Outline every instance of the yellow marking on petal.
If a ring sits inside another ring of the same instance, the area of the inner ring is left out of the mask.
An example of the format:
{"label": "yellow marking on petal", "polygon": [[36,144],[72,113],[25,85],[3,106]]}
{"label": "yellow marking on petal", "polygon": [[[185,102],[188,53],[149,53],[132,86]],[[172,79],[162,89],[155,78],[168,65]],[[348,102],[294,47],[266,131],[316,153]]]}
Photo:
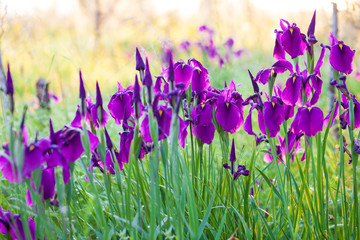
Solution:
{"label": "yellow marking on petal", "polygon": [[229,103],[227,101],[226,106],[229,107]]}
{"label": "yellow marking on petal", "polygon": [[123,95],[121,93],[120,98],[122,100]]}
{"label": "yellow marking on petal", "polygon": [[271,102],[273,107],[275,107],[275,102]]}
{"label": "yellow marking on petal", "polygon": [[355,103],[353,103],[353,108],[355,108]]}
{"label": "yellow marking on petal", "polygon": [[293,83],[295,83],[296,77],[295,75],[293,78]]}
{"label": "yellow marking on petal", "polygon": [[182,63],[181,67],[182,65],[182,70],[184,68],[185,64],[186,63]]}
{"label": "yellow marking on petal", "polygon": [[204,108],[205,104],[206,103],[201,103],[202,110]]}
{"label": "yellow marking on petal", "polygon": [[342,50],[343,46],[344,45],[340,43],[339,46],[340,50]]}
{"label": "yellow marking on petal", "polygon": [[312,107],[308,107],[308,110],[311,111]]}
{"label": "yellow marking on petal", "polygon": [[293,32],[293,28],[289,28],[290,33],[292,34]]}
{"label": "yellow marking on petal", "polygon": [[30,152],[31,151],[36,147],[33,145],[31,145],[29,148]]}
{"label": "yellow marking on petal", "polygon": [[163,112],[163,110],[159,110],[159,115],[161,116]]}

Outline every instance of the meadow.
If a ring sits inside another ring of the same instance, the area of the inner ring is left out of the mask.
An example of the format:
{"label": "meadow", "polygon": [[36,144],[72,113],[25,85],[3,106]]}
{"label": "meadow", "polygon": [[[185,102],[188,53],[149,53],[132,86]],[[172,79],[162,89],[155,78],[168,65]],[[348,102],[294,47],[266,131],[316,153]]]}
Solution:
{"label": "meadow", "polygon": [[[300,28],[291,22],[282,19],[275,34],[273,52],[253,51],[235,47],[236,39],[226,38],[221,42],[216,42],[216,30],[203,25],[198,30],[202,37],[199,41],[176,45],[167,43],[138,45],[131,42],[113,45],[105,39],[97,55],[82,46],[87,44],[87,37],[79,35],[75,41],[65,33],[47,31],[45,39],[60,53],[51,54],[39,45],[22,45],[5,53],[11,61],[3,67],[5,79],[2,97],[0,172],[0,232],[3,239],[356,239],[360,237],[357,168],[359,152],[360,104],[358,100],[358,78],[354,62],[356,54],[351,45],[337,38],[329,32],[324,42],[317,41],[315,14],[307,20],[308,28]],[[37,90],[34,82],[43,76],[48,86]],[[18,42],[16,27],[13,35],[5,36],[4,43]],[[61,50],[61,46],[68,51],[76,52],[79,57],[70,59]],[[329,105],[329,85],[334,87],[334,101]],[[329,81],[329,68],[334,69],[334,79]],[[69,42],[73,43],[72,48],[65,47]]]}

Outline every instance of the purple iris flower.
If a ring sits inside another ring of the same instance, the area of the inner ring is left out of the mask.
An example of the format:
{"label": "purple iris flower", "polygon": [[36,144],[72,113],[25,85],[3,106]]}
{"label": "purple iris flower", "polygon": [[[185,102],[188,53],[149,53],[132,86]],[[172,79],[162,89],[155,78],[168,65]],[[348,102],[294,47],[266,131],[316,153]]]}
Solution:
{"label": "purple iris flower", "polygon": [[93,124],[96,129],[100,127],[100,123],[102,127],[105,127],[108,121],[109,117],[105,110],[103,108],[103,102],[102,98],[101,93],[98,82],[96,84],[96,103],[92,105],[90,110],[93,123]]}
{"label": "purple iris flower", "polygon": [[277,60],[285,59],[285,52],[281,44],[281,39],[282,33],[280,32],[275,31],[276,35],[275,44],[273,53],[273,57]]}
{"label": "purple iris flower", "polygon": [[295,134],[303,133],[307,136],[312,137],[316,135],[317,133],[322,131],[324,118],[323,113],[321,109],[317,107],[299,107],[296,115],[290,128]]}
{"label": "purple iris flower", "polygon": [[183,51],[189,51],[190,49],[191,44],[190,42],[186,40],[186,41],[181,42],[179,45],[179,49]]}
{"label": "purple iris flower", "polygon": [[[55,194],[55,169],[52,167],[49,168],[46,168],[42,170],[41,181],[40,186],[37,192],[42,196],[42,201],[53,198]],[[29,189],[28,188],[26,197],[26,201],[29,206],[33,206],[33,204],[30,193]],[[35,192],[36,188],[33,182],[32,181],[32,187]]]}
{"label": "purple iris flower", "polygon": [[117,92],[111,96],[111,98],[108,105],[109,112],[111,116],[115,119],[116,124],[120,125],[122,120],[126,121],[134,112],[134,108],[132,106],[132,101],[133,95],[132,86],[127,87],[129,88],[124,89],[121,85],[122,84],[118,83],[119,88]]}
{"label": "purple iris flower", "polygon": [[221,94],[218,100],[216,111],[216,118],[219,125],[223,127],[226,132],[234,133],[239,130],[244,120],[243,117],[243,100],[240,94],[236,92],[235,84],[234,84],[233,79],[230,84],[229,88],[225,88]]}
{"label": "purple iris flower", "polygon": [[[31,176],[31,172],[39,168],[45,160],[43,156],[43,151],[40,146],[40,142],[30,143],[28,146],[25,145],[23,165],[20,173],[19,169],[14,158],[11,162],[10,151],[7,145],[4,146],[4,154],[0,158],[0,170],[5,178],[10,182],[23,182],[24,178],[28,178]],[[15,169],[12,169],[14,165]],[[13,175],[15,171],[15,176]]]}
{"label": "purple iris flower", "polygon": [[301,97],[300,92],[302,84],[302,77],[298,76],[295,74],[294,74],[287,80],[286,85],[286,86],[283,91],[281,97],[282,101],[286,104],[292,106],[301,104]]}
{"label": "purple iris flower", "polygon": [[308,41],[311,44],[316,44],[317,42],[317,41],[314,34],[315,34],[316,15],[316,10],[315,10],[311,21],[309,25],[307,33]]}
{"label": "purple iris flower", "polygon": [[188,64],[187,64],[182,60],[180,60],[174,64],[175,82],[176,85],[180,83],[184,84],[184,86],[183,90],[186,91],[189,87],[192,80],[194,69],[193,67]]}
{"label": "purple iris flower", "polygon": [[236,161],[236,156],[235,149],[234,138],[232,141],[232,145],[231,149],[230,158],[231,166],[228,165],[228,163],[224,163],[223,166],[225,169],[229,169],[231,171],[231,175],[233,175],[233,179],[234,181],[241,175],[248,176],[249,174],[249,170],[246,170],[245,166],[243,165],[238,165],[238,168],[236,172],[234,169],[234,165]]}
{"label": "purple iris flower", "polygon": [[145,65],[143,60],[137,47],[136,48],[136,70],[139,71],[144,71],[145,69]]}
{"label": "purple iris flower", "polygon": [[[91,109],[93,105],[91,98],[91,97],[88,93],[88,95],[85,101],[85,111],[84,120],[86,124],[90,127],[93,125],[93,122],[91,114]],[[81,113],[81,109],[79,105],[78,108],[75,114],[75,116],[72,122],[71,121],[71,126],[76,127],[82,127],[82,123],[81,122],[82,118]]]}
{"label": "purple iris flower", "polygon": [[[158,124],[159,136],[158,141],[162,140],[168,137],[170,133],[170,130],[172,118],[172,108],[166,105],[159,105],[155,107],[156,111],[154,111],[154,116],[156,117]],[[148,115],[146,115],[141,124],[140,129],[140,133],[142,134],[143,138],[146,143],[152,143],[153,141],[150,132]],[[185,140],[185,139],[187,135],[187,128],[188,124],[183,121],[179,116],[178,118],[180,126],[179,131],[179,143],[182,148],[184,148]]]}
{"label": "purple iris flower", "polygon": [[[295,152],[299,151],[301,146],[301,142],[300,140],[303,135],[302,133],[298,134],[296,134],[292,131],[288,131],[288,132],[284,139],[279,135],[278,136],[279,146],[277,143],[276,148],[276,153],[278,160],[278,164],[282,163],[286,163],[286,153],[291,154],[291,158],[293,162],[295,156]],[[271,153],[271,149],[269,149],[269,153],[265,153],[263,159],[265,162],[269,163],[273,161],[273,157]],[[287,145],[288,143],[288,147],[287,149]]]}
{"label": "purple iris flower", "polygon": [[193,130],[193,134],[197,137],[203,142],[210,145],[214,137],[215,131],[215,126],[212,121],[212,105],[209,100],[201,103],[192,109],[192,116],[194,123],[195,127]]}
{"label": "purple iris flower", "polygon": [[14,101],[14,89],[13,80],[11,75],[9,63],[8,62],[7,69],[6,86],[6,95],[8,95],[10,99],[10,111],[13,115],[14,111],[15,104]]}
{"label": "purple iris flower", "polygon": [[188,60],[189,65],[193,67],[194,68],[193,70],[191,83],[192,85],[192,91],[199,92],[203,91],[204,90],[208,90],[210,86],[209,75],[208,71],[200,62],[193,58]]}
{"label": "purple iris flower", "polygon": [[332,67],[338,71],[343,73],[346,74],[350,74],[353,70],[353,62],[355,51],[356,50],[351,50],[349,46],[345,45],[343,41],[338,41],[338,40],[334,35],[332,32],[330,35],[330,45],[331,43],[329,60]]}
{"label": "purple iris flower", "polygon": [[4,234],[5,235],[11,236],[12,239],[26,239],[25,233],[24,230],[24,225],[22,224],[28,224],[28,228],[29,226],[31,240],[36,240],[35,236],[36,226],[34,220],[30,217],[29,216],[28,221],[23,222],[24,219],[21,219],[21,215],[12,213],[8,211],[3,210],[0,206],[0,233]]}
{"label": "purple iris flower", "polygon": [[[284,50],[287,53],[292,57],[290,58],[295,58],[304,54],[307,48],[307,43],[303,40],[307,37],[305,35],[301,33],[299,28],[298,28],[294,22],[291,26],[287,20],[281,19],[280,21],[280,25],[282,29],[283,33],[281,34],[281,38],[280,42],[281,46]],[[282,55],[278,53],[279,52],[280,52],[278,49],[277,55]]]}
{"label": "purple iris flower", "polygon": [[[353,100],[354,118],[354,129],[360,128],[360,104],[353,96]],[[348,126],[350,126],[350,115],[349,110],[348,110],[344,112],[345,114],[345,119]]]}
{"label": "purple iris flower", "polygon": [[260,130],[261,130],[263,134],[266,134],[266,129],[268,129],[270,134],[270,137],[275,137],[280,130],[280,126],[283,122],[285,117],[284,109],[283,105],[279,103],[278,98],[274,97],[272,97],[271,101],[268,101],[264,102],[264,105],[263,112],[259,111],[258,119],[259,123]]}
{"label": "purple iris flower", "polygon": [[[50,122],[50,139],[47,141],[48,145],[45,156],[47,160],[47,166],[50,167],[63,166],[63,177],[65,185],[69,180],[70,176],[69,167],[69,162],[74,162],[83,154],[84,150],[81,140],[81,128],[70,126],[65,126],[57,132],[54,132],[51,121]],[[99,142],[98,137],[89,131],[88,132],[90,147],[90,152],[93,152],[96,148]]]}

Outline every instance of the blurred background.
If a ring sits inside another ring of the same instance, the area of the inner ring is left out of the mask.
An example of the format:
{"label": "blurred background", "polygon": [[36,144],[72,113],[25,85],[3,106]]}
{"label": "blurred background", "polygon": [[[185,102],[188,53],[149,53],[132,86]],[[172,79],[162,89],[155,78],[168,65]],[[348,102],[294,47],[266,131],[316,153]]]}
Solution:
{"label": "blurred background", "polygon": [[[103,92],[111,94],[117,90],[117,80],[125,87],[133,81],[135,73],[135,48],[139,47],[142,55],[149,58],[153,75],[160,75],[164,49],[173,49],[175,60],[194,57],[201,61],[210,71],[213,84],[222,86],[224,81],[230,81],[233,77],[238,83],[249,82],[247,68],[255,73],[263,68],[271,66],[273,62],[272,53],[275,37],[274,30],[280,28],[279,23],[280,19],[286,19],[291,23],[295,22],[305,34],[315,8],[317,13],[315,34],[318,40],[317,53],[320,48],[320,43],[329,44],[329,34],[331,30],[331,21],[334,1],[318,0],[289,1],[283,0],[185,0],[179,1],[159,0],[0,0],[1,20],[1,40],[0,45],[3,64],[10,63],[15,84],[16,94],[21,97],[20,101],[30,101],[36,94],[36,83],[40,76],[50,83],[50,88],[64,105],[77,102],[78,88],[78,71],[81,67],[88,91],[94,95],[95,84],[98,80]],[[335,1],[338,9],[339,38],[356,50],[360,47],[358,39],[360,24],[359,9],[359,1]],[[204,54],[204,46],[210,42],[216,46],[222,57],[216,57]],[[199,29],[203,24],[207,26],[204,32]],[[358,63],[356,55],[354,77]],[[231,47],[231,59],[228,54]]]}

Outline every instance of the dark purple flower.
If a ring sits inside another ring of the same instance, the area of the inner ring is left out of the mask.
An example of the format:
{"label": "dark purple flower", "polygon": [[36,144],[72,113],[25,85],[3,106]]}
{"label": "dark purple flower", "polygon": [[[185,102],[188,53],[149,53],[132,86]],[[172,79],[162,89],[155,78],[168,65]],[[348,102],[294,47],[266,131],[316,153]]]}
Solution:
{"label": "dark purple flower", "polygon": [[[115,119],[116,124],[120,125],[123,120],[125,121],[133,114],[134,110],[131,103],[132,103],[133,93],[130,89],[132,88],[130,86],[126,89],[123,88],[119,82],[119,89],[116,93],[112,95],[108,105],[109,112],[111,116]],[[140,98],[140,95],[136,97]]]}
{"label": "dark purple flower", "polygon": [[[10,182],[23,182],[24,178],[28,178],[31,176],[31,172],[39,168],[45,160],[43,156],[43,149],[39,146],[40,142],[36,142],[28,145],[28,146],[24,145],[25,151],[24,149],[24,154],[23,165],[21,171],[21,176],[19,175],[19,171],[16,159],[11,160],[10,153],[8,146],[5,146],[4,153],[0,158],[0,170],[5,178]],[[15,171],[15,176],[13,175]]]}
{"label": "dark purple flower", "polygon": [[285,115],[284,114],[284,106],[279,103],[278,102],[276,97],[272,97],[271,101],[264,102],[264,105],[263,114],[260,110],[259,113],[258,118],[260,130],[261,130],[263,134],[266,134],[266,129],[268,129],[270,134],[270,137],[275,137],[280,130],[280,125],[283,123]]}
{"label": "dark purple flower", "polygon": [[139,119],[140,115],[141,117],[140,107],[141,103],[140,90],[140,86],[139,84],[137,74],[135,77],[134,89],[133,100],[135,115],[136,119]]}
{"label": "dark purple flower", "polygon": [[233,180],[235,181],[238,177],[242,175],[247,176],[249,175],[249,170],[246,170],[245,165],[238,165],[238,169],[233,175]]}
{"label": "dark purple flower", "polygon": [[293,74],[293,66],[290,62],[285,59],[280,59],[272,65],[272,70],[277,74],[285,72],[287,70],[291,73],[289,74]]}
{"label": "dark purple flower", "polygon": [[317,133],[322,131],[323,127],[323,122],[324,120],[323,113],[320,108],[316,107],[299,107],[296,115],[290,128],[295,134],[303,133],[307,136],[312,137],[316,135]]}
{"label": "dark purple flower", "polygon": [[147,57],[146,59],[146,65],[144,77],[143,81],[143,85],[149,88],[151,88],[153,84],[152,76],[150,70],[148,59]]}
{"label": "dark purple flower", "polygon": [[360,143],[358,138],[355,138],[354,141],[354,151],[358,154],[360,154]]}
{"label": "dark purple flower", "polygon": [[223,127],[226,132],[234,133],[239,130],[243,122],[243,100],[240,94],[236,92],[235,84],[234,84],[233,79],[230,84],[229,88],[225,88],[222,93],[219,97],[216,110],[216,118],[219,125]]}
{"label": "dark purple flower", "polygon": [[314,34],[315,34],[315,30],[316,16],[316,10],[315,10],[311,21],[308,28],[307,34],[309,43],[312,44],[316,44],[317,42],[317,41]]}
{"label": "dark purple flower", "polygon": [[203,91],[204,90],[208,90],[210,86],[209,75],[208,71],[200,62],[193,58],[188,60],[190,66],[191,65],[193,68],[192,78],[191,82],[192,86],[192,91],[199,92]]}
{"label": "dark purple flower", "polygon": [[189,88],[190,82],[191,84],[194,68],[188,64],[187,64],[182,60],[180,60],[174,64],[175,82],[176,85],[180,83],[184,84],[184,86],[183,90],[185,91]]}
{"label": "dark purple flower", "polygon": [[5,92],[10,98],[10,111],[13,115],[15,105],[14,102],[14,91],[13,80],[11,75],[9,63],[8,62],[7,68],[9,69],[7,69],[6,86],[6,92]]}
{"label": "dark purple flower", "polygon": [[268,81],[271,76],[271,69],[266,69],[259,71],[256,76],[255,81],[260,83],[264,85],[268,83]]}
{"label": "dark purple flower", "polygon": [[285,52],[283,48],[281,43],[281,39],[282,33],[280,32],[274,31],[276,32],[275,47],[274,45],[273,57],[277,60],[285,59]]}
{"label": "dark purple flower", "polygon": [[295,105],[300,105],[301,103],[301,97],[300,93],[302,84],[302,79],[301,77],[296,75],[293,75],[287,80],[286,85],[281,95],[281,98],[284,103],[288,105],[294,106]]}
{"label": "dark purple flower", "polygon": [[79,70],[79,77],[80,81],[79,92],[79,97],[80,99],[84,99],[85,101],[86,97],[86,93],[83,80],[81,70]]}
{"label": "dark purple flower", "polygon": [[231,168],[231,174],[234,174],[234,163],[236,162],[236,158],[235,147],[234,140],[233,138],[232,143],[230,156]]}
{"label": "dark purple flower", "polygon": [[93,124],[95,128],[99,128],[101,123],[102,128],[103,127],[105,127],[108,121],[109,117],[105,110],[103,108],[103,102],[102,98],[101,93],[98,82],[97,81],[96,88],[96,103],[92,105],[90,109],[92,118]]}
{"label": "dark purple flower", "polygon": [[189,41],[184,41],[179,44],[179,49],[183,51],[189,51],[191,44]]}
{"label": "dark purple flower", "polygon": [[[42,170],[41,181],[40,186],[37,192],[41,195],[43,201],[49,199],[53,198],[55,194],[55,170],[52,166],[51,168],[46,168]],[[26,197],[26,201],[29,206],[33,206],[33,204],[30,193],[30,191],[28,188]],[[34,183],[32,181],[32,187],[35,192],[36,190]]]}
{"label": "dark purple flower", "polygon": [[[353,101],[354,117],[354,129],[356,129],[360,127],[360,103],[354,98],[353,97]],[[350,123],[350,112],[349,114],[350,108],[349,111],[346,111],[346,115],[345,118],[347,125],[351,126]]]}
{"label": "dark purple flower", "polygon": [[280,22],[281,27],[283,31],[282,35],[281,36],[281,43],[282,47],[291,57],[292,58],[296,58],[296,57],[304,54],[307,48],[306,42],[304,41],[304,37],[300,30],[296,25],[294,22],[291,26],[288,21],[281,19]]}
{"label": "dark purple flower", "polygon": [[223,45],[229,48],[232,48],[234,44],[234,42],[233,38],[229,37],[231,38],[228,38],[227,40]]}
{"label": "dark purple flower", "polygon": [[331,43],[329,60],[332,67],[338,71],[343,73],[346,74],[350,74],[353,70],[353,62],[355,51],[356,50],[351,50],[349,46],[345,45],[343,41],[338,41],[338,39],[333,35],[335,34],[331,33],[330,38],[330,45]]}
{"label": "dark purple flower", "polygon": [[31,240],[36,240],[35,236],[36,226],[34,220],[30,217],[29,216],[28,221],[23,222],[24,219],[21,219],[21,215],[12,213],[9,211],[2,210],[1,206],[0,208],[0,233],[7,235],[13,239],[19,239],[23,240],[27,238],[26,237],[24,230],[24,225],[22,224],[28,224],[28,228],[29,226]]}
{"label": "dark purple flower", "polygon": [[211,144],[212,140],[213,140],[215,131],[215,127],[212,121],[212,105],[208,102],[204,102],[193,108],[192,113],[192,117],[194,122],[195,128],[196,129],[193,128],[194,133],[193,134],[197,137],[203,142],[207,144]]}
{"label": "dark purple flower", "polygon": [[140,71],[144,71],[145,69],[145,65],[143,60],[137,47],[136,50],[136,70]]}

